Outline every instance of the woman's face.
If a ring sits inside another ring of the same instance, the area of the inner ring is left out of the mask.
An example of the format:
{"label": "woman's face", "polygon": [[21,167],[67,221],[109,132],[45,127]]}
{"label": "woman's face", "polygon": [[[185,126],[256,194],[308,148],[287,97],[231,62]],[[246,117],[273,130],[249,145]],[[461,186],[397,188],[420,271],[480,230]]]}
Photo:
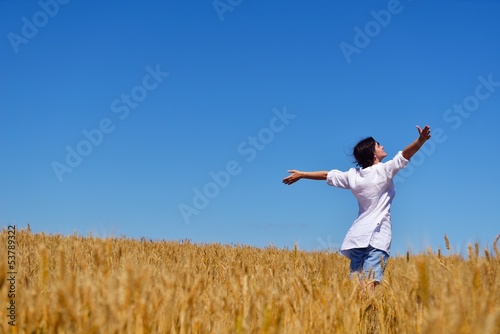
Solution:
{"label": "woman's face", "polygon": [[380,162],[384,158],[388,155],[387,154],[385,151],[383,146],[382,146],[377,142],[376,141],[375,150],[375,160],[379,159],[377,160]]}

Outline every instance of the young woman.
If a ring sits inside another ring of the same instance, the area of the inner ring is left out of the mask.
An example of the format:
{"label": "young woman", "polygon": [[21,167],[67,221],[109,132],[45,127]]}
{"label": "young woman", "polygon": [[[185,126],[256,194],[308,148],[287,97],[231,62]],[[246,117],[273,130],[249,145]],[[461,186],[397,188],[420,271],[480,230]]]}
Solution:
{"label": "young woman", "polygon": [[381,162],[387,155],[383,147],[371,137],[366,138],[358,142],[354,148],[353,154],[359,168],[352,168],[344,172],[335,169],[328,171],[305,172],[297,170],[289,170],[290,175],[283,179],[283,183],[290,185],[301,179],[326,180],[328,185],[350,190],[357,199],[359,207],[358,216],[347,233],[340,250],[343,255],[350,259],[350,267],[351,277],[358,275],[363,279],[362,283],[369,291],[373,291],[374,287],[381,282],[386,262],[389,257],[392,235],[390,208],[395,194],[393,179],[397,172],[406,166],[411,158],[431,136],[430,127],[426,125],[423,129],[417,126],[419,135],[417,139],[407,146],[403,151],[399,151],[392,160]]}

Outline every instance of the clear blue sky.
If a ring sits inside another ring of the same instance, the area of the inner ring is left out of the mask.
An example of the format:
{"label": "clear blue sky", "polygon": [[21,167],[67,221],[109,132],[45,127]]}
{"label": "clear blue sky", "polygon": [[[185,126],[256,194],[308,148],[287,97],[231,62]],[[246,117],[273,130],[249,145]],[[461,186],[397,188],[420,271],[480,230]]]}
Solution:
{"label": "clear blue sky", "polygon": [[20,229],[29,224],[34,232],[110,236],[240,244],[317,249],[338,248],[357,213],[357,204],[351,192],[327,186],[326,182],[305,180],[288,187],[280,183],[289,169],[312,170],[346,169],[353,167],[350,149],[361,137],[374,136],[392,157],[418,136],[415,125],[431,125],[434,136],[397,181],[393,209],[393,254],[425,251],[426,247],[445,249],[443,236],[447,234],[455,251],[461,251],[475,241],[488,248],[500,230],[500,180],[498,176],[500,132],[500,1],[320,1],[134,1],[106,2],[69,0],[0,1],[0,225],[17,224]]}

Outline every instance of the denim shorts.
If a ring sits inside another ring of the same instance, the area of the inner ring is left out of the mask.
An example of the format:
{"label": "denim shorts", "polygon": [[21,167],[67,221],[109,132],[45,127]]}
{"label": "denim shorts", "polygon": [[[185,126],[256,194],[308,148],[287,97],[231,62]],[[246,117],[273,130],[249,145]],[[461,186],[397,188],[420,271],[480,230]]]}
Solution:
{"label": "denim shorts", "polygon": [[384,251],[375,248],[369,245],[367,248],[356,248],[348,250],[347,254],[351,261],[350,264],[350,268],[351,278],[360,275],[361,280],[362,279],[374,280],[378,282],[381,282],[389,255]]}

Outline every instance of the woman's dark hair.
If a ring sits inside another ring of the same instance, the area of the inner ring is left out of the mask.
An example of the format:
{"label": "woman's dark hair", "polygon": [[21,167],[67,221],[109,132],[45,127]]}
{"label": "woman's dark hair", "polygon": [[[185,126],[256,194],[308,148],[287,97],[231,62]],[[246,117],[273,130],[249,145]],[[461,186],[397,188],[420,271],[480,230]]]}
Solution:
{"label": "woman's dark hair", "polygon": [[353,150],[353,155],[356,161],[356,165],[364,168],[368,167],[372,165],[374,160],[375,146],[376,142],[373,137],[367,137],[367,138],[360,140],[356,145]]}

